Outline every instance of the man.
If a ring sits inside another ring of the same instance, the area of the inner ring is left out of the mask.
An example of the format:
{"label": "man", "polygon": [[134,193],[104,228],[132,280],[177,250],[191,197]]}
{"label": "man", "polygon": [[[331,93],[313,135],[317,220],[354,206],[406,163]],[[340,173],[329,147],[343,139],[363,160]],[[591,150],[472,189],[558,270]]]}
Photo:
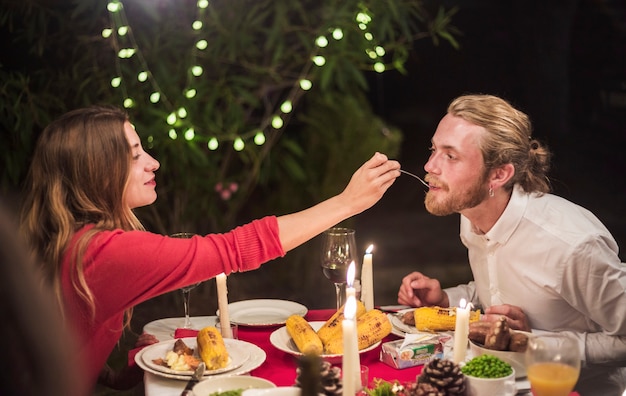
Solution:
{"label": "man", "polygon": [[439,282],[416,271],[404,277],[398,295],[398,303],[414,306],[434,305],[446,307],[459,305],[460,298],[464,298],[485,311],[484,319],[492,321],[504,315],[512,329],[537,332],[562,332],[577,338],[582,352],[582,371],[575,389],[582,395],[621,395],[626,388],[626,266],[619,260],[617,243],[604,225],[589,211],[551,193],[546,174],[549,168],[550,152],[531,136],[531,125],[527,116],[500,98],[486,95],[469,95],[457,98],[449,106],[432,139],[431,155],[425,167],[429,190],[425,199],[426,210],[435,215],[461,214],[460,238],[466,247],[474,280],[467,284],[442,290]]}

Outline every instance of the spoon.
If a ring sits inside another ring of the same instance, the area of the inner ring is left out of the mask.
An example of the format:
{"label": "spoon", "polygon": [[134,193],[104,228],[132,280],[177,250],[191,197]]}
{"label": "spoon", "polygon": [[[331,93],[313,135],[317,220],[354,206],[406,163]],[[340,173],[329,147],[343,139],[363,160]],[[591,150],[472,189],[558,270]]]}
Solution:
{"label": "spoon", "polygon": [[423,180],[423,179],[418,176],[414,174],[409,172],[402,169],[399,169],[400,172],[408,175],[418,180],[427,187],[429,187],[428,183]]}

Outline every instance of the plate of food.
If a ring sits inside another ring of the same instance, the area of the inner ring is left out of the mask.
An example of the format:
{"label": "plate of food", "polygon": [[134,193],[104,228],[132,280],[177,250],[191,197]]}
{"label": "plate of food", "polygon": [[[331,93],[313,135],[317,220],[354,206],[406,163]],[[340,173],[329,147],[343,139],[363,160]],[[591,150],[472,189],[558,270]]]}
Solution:
{"label": "plate of food", "polygon": [[[153,370],[165,373],[191,376],[201,361],[197,351],[197,340],[193,337],[189,337],[161,342],[147,347],[142,355],[142,359],[145,364]],[[230,371],[242,366],[249,357],[248,351],[240,345],[230,341],[236,341],[238,340],[223,339],[228,353],[228,359],[225,366],[217,369],[206,369],[204,375],[208,376]]]}
{"label": "plate of food", "polygon": [[[428,307],[422,307],[418,308],[412,308],[401,310],[396,313],[389,313],[388,317],[392,325],[392,333],[403,338],[406,334],[415,334],[425,332],[453,332],[455,328],[456,318],[456,308]],[[480,320],[480,310],[475,310],[470,312],[470,322],[474,322]]]}
{"label": "plate of food", "polygon": [[[303,353],[299,350],[288,331],[286,326],[284,326],[271,333],[270,338],[271,344],[276,348],[282,351],[297,357],[303,356]],[[321,354],[320,357],[325,360],[331,363],[337,363],[341,362],[343,354]],[[327,322],[321,321],[311,321],[313,322],[308,322],[315,331],[317,331]],[[380,341],[360,350],[359,353],[362,354],[374,349],[380,345],[381,341]]]}
{"label": "plate of food", "polygon": [[[211,378],[223,376],[233,376],[246,374],[260,366],[266,359],[267,355],[261,348],[251,343],[240,340],[228,339],[224,339],[224,343],[228,352],[231,357],[227,371],[207,370],[204,376],[207,378]],[[173,349],[176,339],[161,342],[147,347],[139,351],[135,356],[135,361],[140,368],[147,372],[166,378],[181,380],[189,380],[193,372],[189,370],[182,370],[178,371],[169,369],[165,367],[156,367],[147,363],[153,359],[164,358],[169,350]],[[191,348],[196,349],[197,343],[196,338],[190,337],[181,339]]]}
{"label": "plate of food", "polygon": [[[293,314],[303,316],[307,314],[308,310],[304,305],[292,301],[276,299],[255,299],[240,301],[228,304],[229,317],[231,322],[236,323],[241,326],[276,326],[285,324],[287,318]],[[219,316],[219,310],[215,313]]]}

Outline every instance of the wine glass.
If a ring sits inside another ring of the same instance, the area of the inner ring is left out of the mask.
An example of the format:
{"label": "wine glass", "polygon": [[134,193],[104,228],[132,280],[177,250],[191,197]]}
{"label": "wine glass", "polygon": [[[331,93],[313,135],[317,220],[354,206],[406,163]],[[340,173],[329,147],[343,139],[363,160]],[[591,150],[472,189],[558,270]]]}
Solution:
{"label": "wine glass", "polygon": [[[190,318],[189,310],[190,298],[190,291],[202,283],[200,282],[194,284],[183,287],[181,289],[183,296],[184,309],[185,319],[183,326],[184,329],[192,329],[192,324]],[[185,232],[176,233],[169,236],[176,238],[191,238],[196,234]]]}
{"label": "wine glass", "polygon": [[525,355],[527,375],[533,396],[568,396],[574,388],[579,376],[581,363],[581,354],[577,339],[570,336],[560,334],[530,335]]}
{"label": "wine glass", "polygon": [[355,230],[347,228],[333,227],[323,232],[322,237],[322,266],[324,275],[335,285],[337,310],[339,310],[343,304],[345,299],[345,287],[348,268],[351,262],[356,260],[357,251],[356,253]]}

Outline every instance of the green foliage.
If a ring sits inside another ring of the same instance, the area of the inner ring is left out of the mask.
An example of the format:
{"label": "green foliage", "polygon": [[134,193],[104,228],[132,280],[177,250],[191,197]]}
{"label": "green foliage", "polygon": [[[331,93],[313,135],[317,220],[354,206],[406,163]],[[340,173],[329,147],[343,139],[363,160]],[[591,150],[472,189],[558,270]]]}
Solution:
{"label": "green foliage", "polygon": [[[386,69],[402,71],[415,39],[444,39],[456,46],[449,16],[454,12],[428,8],[416,0],[300,0],[211,0],[207,9],[197,9],[197,0],[123,2],[123,12],[109,12],[104,0],[76,0],[72,3],[9,1],[0,11],[0,28],[9,35],[12,49],[21,55],[14,62],[1,64],[0,123],[8,143],[0,148],[3,166],[0,182],[3,190],[20,188],[37,134],[52,119],[72,108],[97,103],[122,104],[125,99],[132,99],[134,104],[127,109],[146,147],[162,164],[157,176],[159,198],[155,205],[137,211],[149,229],[165,233],[178,231],[217,232],[229,229],[241,219],[262,214],[295,210],[334,194],[347,182],[352,172],[376,150],[395,156],[401,142],[401,132],[391,127],[373,113],[365,95],[375,61],[384,64]],[[136,48],[135,54],[126,60],[115,56],[122,48]],[[298,83],[304,77],[312,82],[313,89],[303,92]],[[293,112],[281,112],[280,105],[288,99],[293,105]],[[326,62],[322,67],[310,63],[315,55],[324,56]],[[279,128],[271,127],[273,116],[280,116],[285,124]],[[355,19],[360,11],[372,19],[359,25]],[[148,99],[155,90],[161,94],[161,100],[153,105]],[[262,130],[266,141],[258,146],[252,139]],[[240,137],[245,145],[239,152],[233,148],[233,142]],[[329,45],[318,48],[316,38],[326,36]],[[202,66],[202,75],[194,76],[190,71],[193,65]],[[122,77],[120,88],[111,88],[112,77]],[[140,82],[137,78],[139,71],[148,71],[148,81]],[[130,33],[121,36],[116,28],[128,24]],[[102,38],[103,28],[114,28],[112,37]],[[196,49],[199,39],[207,39],[207,49]],[[195,19],[203,22],[201,30],[190,29]],[[213,138],[220,142],[216,150],[206,147]],[[222,194],[232,185],[238,188],[227,197]],[[184,95],[191,87],[197,91],[195,98]],[[179,114],[172,125],[166,121],[171,114]],[[370,58],[377,46],[385,50]],[[183,138],[188,131],[194,131],[191,140]],[[332,37],[338,30],[343,34],[340,39]]]}

